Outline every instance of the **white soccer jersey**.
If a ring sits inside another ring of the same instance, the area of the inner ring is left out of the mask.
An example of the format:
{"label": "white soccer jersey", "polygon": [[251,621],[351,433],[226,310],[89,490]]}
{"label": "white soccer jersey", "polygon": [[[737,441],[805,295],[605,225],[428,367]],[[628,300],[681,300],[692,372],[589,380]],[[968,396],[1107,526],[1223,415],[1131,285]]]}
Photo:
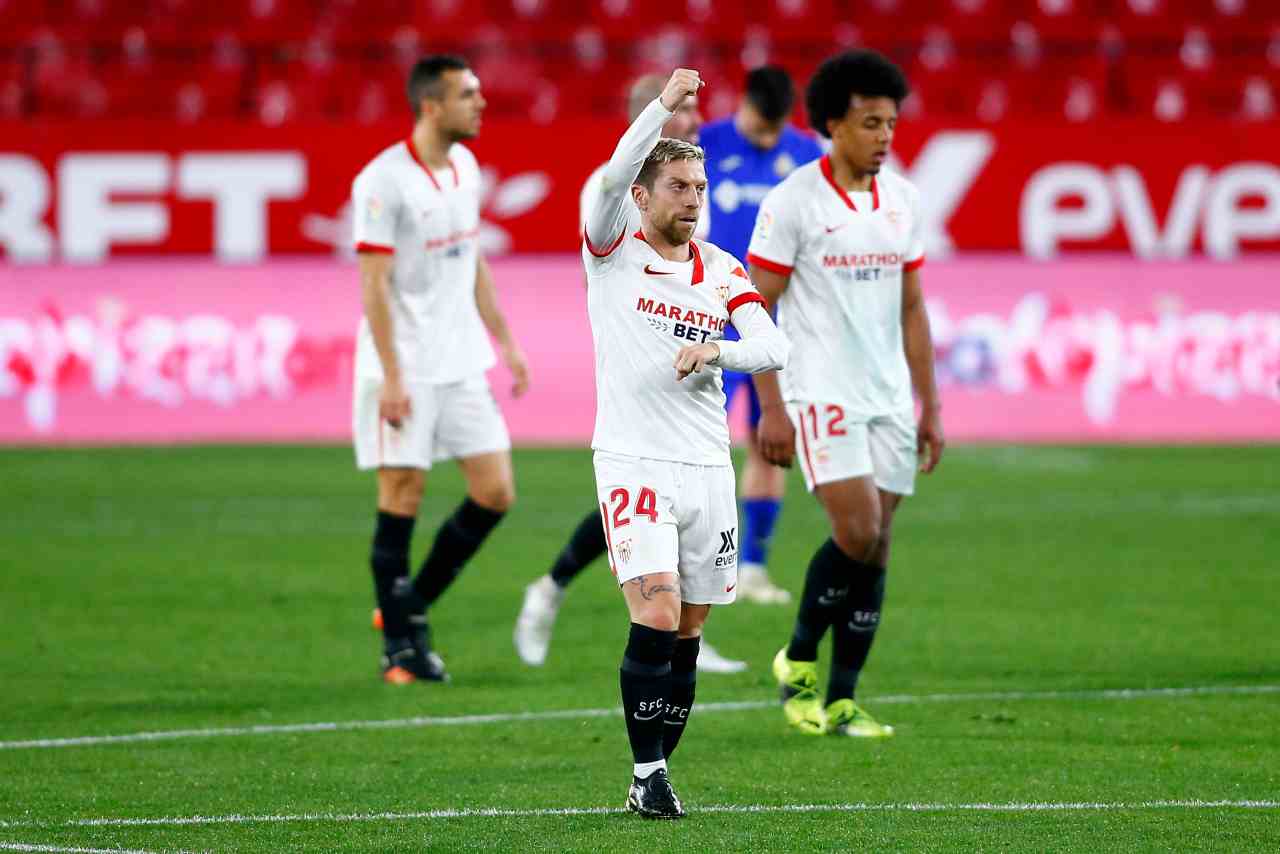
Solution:
{"label": "white soccer jersey", "polygon": [[[629,199],[629,188],[671,114],[655,99],[624,135],[603,176],[600,193],[589,213],[582,252],[588,279],[588,303],[596,360],[597,412],[592,448],[637,457],[707,465],[730,465],[729,441],[720,368],[746,372],[782,369],[789,347],[763,307],[763,301],[737,260],[708,242],[691,241],[689,261],[671,262],[659,255],[635,228],[635,209]],[[677,382],[674,366],[677,351],[686,345],[715,340],[722,352],[716,363]],[[742,341],[722,341],[725,324],[731,321],[742,335]]]}
{"label": "white soccer jersey", "polygon": [[[434,172],[419,160],[410,140],[386,148],[359,173],[353,184],[354,237],[357,250],[394,253],[390,300],[394,340],[401,373],[406,382],[450,383],[485,371],[495,363],[495,355],[476,306],[475,291],[480,215],[481,177],[475,158],[467,148],[456,143],[449,152],[450,168]],[[357,338],[356,371],[358,377],[381,377],[382,371],[367,320],[362,318]]]}
{"label": "white soccer jersey", "polygon": [[768,193],[761,207],[748,252],[750,264],[791,277],[777,307],[779,327],[793,344],[792,362],[780,379],[784,396],[788,401],[811,401],[841,405],[852,415],[868,417],[911,410],[913,404],[910,376],[904,353],[901,316],[903,273],[924,264],[919,191],[904,178],[885,169],[873,179],[871,192],[848,194],[834,182],[828,156],[800,167]]}
{"label": "white soccer jersey", "polygon": [[[580,211],[579,234],[585,228],[588,212],[600,191],[601,181],[607,164],[602,164],[593,171],[584,184],[580,194]],[[709,205],[704,207],[700,213],[698,221],[695,227],[694,238],[705,240],[709,234],[711,213]],[[634,209],[633,224],[638,229],[640,220],[638,209]]]}

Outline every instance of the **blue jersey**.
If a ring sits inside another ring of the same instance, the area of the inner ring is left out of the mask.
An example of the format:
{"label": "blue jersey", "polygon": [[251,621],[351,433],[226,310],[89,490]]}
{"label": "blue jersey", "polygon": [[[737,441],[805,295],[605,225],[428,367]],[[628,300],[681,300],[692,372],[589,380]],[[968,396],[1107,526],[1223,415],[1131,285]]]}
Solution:
{"label": "blue jersey", "polygon": [[819,158],[823,153],[817,141],[788,125],[784,129],[777,145],[767,151],[756,148],[739,133],[731,117],[702,126],[699,143],[705,150],[711,225],[708,240],[744,262],[760,204],[767,193],[797,167]]}
{"label": "blue jersey", "polygon": [[[753,146],[736,128],[733,117],[702,125],[699,142],[705,152],[705,168],[708,181],[707,203],[710,207],[710,232],[707,239],[744,263],[760,205],[767,193],[797,167],[819,158],[824,153],[816,140],[789,125],[785,126],[776,147],[766,151]],[[736,331],[730,327],[725,330],[725,338],[737,338]]]}

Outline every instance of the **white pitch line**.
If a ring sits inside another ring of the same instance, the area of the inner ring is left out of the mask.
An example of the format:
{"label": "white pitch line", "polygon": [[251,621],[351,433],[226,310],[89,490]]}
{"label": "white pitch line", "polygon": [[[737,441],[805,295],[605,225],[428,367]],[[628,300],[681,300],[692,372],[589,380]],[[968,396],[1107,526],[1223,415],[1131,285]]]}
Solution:
{"label": "white pitch line", "polygon": [[[67,847],[63,846],[0,841],[0,851],[39,852],[52,852],[56,854],[154,854],[154,852],[138,849],[110,848],[111,849],[76,847]],[[176,854],[183,854],[183,852],[176,852]]]}
{"label": "white pitch line", "polygon": [[[218,737],[456,726],[552,720],[577,720],[621,715],[620,707],[451,716],[421,716],[405,718],[172,730],[110,735],[7,741],[0,741],[0,750],[43,749]],[[1212,695],[1252,695],[1280,693],[1280,684],[1246,686],[1201,686],[1155,688],[916,694],[884,695],[870,698],[869,702],[875,705],[956,702],[1081,699],[1086,700],[1124,700]],[[698,714],[748,711],[777,707],[777,700],[697,703]]]}
{"label": "white pitch line", "polygon": [[[157,827],[300,823],[356,823],[478,818],[535,818],[625,814],[627,809],[614,807],[585,807],[522,809],[498,808],[444,809],[405,812],[265,814],[255,815],[233,814],[217,816],[178,816],[131,818],[93,818],[71,819],[61,822],[0,822],[0,827],[48,828]],[[1280,801],[1270,800],[1153,800],[1130,802],[1055,802],[877,803],[712,805],[693,807],[696,814],[852,813],[865,812],[899,813],[904,812],[985,812],[1010,813],[1111,811],[1176,809],[1195,810],[1231,809],[1280,810]]]}

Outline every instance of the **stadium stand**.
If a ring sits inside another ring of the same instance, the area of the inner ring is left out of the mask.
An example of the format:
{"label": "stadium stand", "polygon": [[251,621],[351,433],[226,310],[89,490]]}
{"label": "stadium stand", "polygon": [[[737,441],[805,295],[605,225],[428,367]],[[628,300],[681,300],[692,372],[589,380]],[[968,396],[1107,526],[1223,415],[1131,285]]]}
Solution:
{"label": "stadium stand", "polygon": [[[639,72],[681,64],[699,66],[707,79],[738,81],[744,69],[768,62],[781,63],[803,80],[821,57],[843,46],[872,45],[890,54],[908,69],[918,94],[904,109],[908,116],[993,124],[1012,114],[1082,122],[1105,116],[1142,115],[1172,122],[1206,117],[1275,121],[1280,61],[1280,4],[1269,0],[753,0],[723,5],[707,0],[676,0],[683,9],[673,25],[670,5],[620,0],[231,0],[213,4],[184,0],[0,0],[0,118],[81,119],[103,116],[194,121],[223,118],[254,119],[270,126],[296,120],[378,121],[401,109],[403,69],[424,51],[452,50],[467,55],[481,73],[492,116],[519,115],[545,122],[581,114],[617,114],[627,81]],[[732,103],[736,95],[730,85],[708,94],[710,113]],[[584,91],[582,76],[610,84]]]}

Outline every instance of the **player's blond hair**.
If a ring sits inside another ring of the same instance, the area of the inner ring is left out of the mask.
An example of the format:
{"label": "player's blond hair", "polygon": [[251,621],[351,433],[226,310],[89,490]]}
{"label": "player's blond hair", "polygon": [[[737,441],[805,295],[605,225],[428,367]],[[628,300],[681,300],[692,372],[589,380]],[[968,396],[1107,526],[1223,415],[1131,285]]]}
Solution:
{"label": "player's blond hair", "polygon": [[705,153],[700,146],[680,139],[664,137],[660,139],[648,155],[635,180],[636,183],[652,191],[658,174],[663,166],[676,161],[691,160],[701,162],[705,161]]}

